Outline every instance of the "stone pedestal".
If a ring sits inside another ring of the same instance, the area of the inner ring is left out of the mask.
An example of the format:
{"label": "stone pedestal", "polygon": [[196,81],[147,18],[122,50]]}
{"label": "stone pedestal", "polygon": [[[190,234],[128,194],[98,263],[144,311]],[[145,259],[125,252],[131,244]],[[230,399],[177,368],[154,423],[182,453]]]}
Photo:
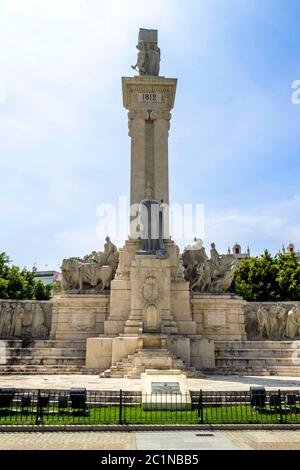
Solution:
{"label": "stone pedestal", "polygon": [[169,258],[163,259],[159,259],[152,255],[136,255],[131,267],[130,281],[131,287],[131,305],[129,318],[125,325],[124,333],[138,333],[142,327],[142,332],[149,333],[176,333],[177,329],[171,313],[170,289],[171,283],[171,268]]}
{"label": "stone pedestal", "polygon": [[87,339],[86,360],[86,367],[91,368],[96,368],[100,370],[108,369],[113,364],[125,358],[129,355],[134,353],[140,346],[139,338],[137,336],[129,337],[107,337],[104,336],[100,337]]}
{"label": "stone pedestal", "polygon": [[97,295],[61,295],[53,297],[52,325],[50,335],[50,339],[84,339],[104,333],[104,322],[109,310],[109,292]]}
{"label": "stone pedestal", "polygon": [[193,318],[196,323],[196,327],[197,333],[218,341],[242,340],[246,340],[245,322],[244,315],[244,311],[246,303],[242,298],[228,294],[219,295],[200,293],[191,293],[191,301]]}
{"label": "stone pedestal", "polygon": [[169,370],[167,371],[151,369],[147,369],[141,376],[142,400],[142,406],[144,410],[190,410],[192,406],[191,396],[188,387],[186,375],[182,374],[180,370]]}
{"label": "stone pedestal", "polygon": [[168,253],[168,257],[164,259],[158,258],[154,255],[140,255],[136,253],[139,246],[139,241],[128,240],[125,245],[120,251],[120,260],[116,278],[111,282],[110,314],[104,325],[104,334],[110,335],[151,333],[165,333],[196,334],[196,325],[192,318],[190,308],[189,286],[184,280],[182,274],[179,270],[179,254],[178,247],[170,240],[166,241],[166,246]]}
{"label": "stone pedestal", "polygon": [[200,335],[172,335],[167,337],[167,347],[176,357],[180,357],[188,367],[194,367],[198,370],[215,368],[215,351],[214,340]]}

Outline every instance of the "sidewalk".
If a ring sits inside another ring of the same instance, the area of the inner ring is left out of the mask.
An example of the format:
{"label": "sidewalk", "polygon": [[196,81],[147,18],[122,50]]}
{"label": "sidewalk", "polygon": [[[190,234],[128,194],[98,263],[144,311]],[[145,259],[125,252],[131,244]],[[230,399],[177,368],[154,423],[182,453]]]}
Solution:
{"label": "sidewalk", "polygon": [[154,432],[78,432],[22,433],[2,433],[0,441],[0,450],[127,450],[234,450],[300,450],[300,431],[182,431],[156,431]]}
{"label": "sidewalk", "polygon": [[[122,389],[128,391],[141,391],[141,379],[131,379],[109,378],[103,379],[96,375],[4,375],[0,376],[0,387],[9,387],[33,389],[69,389],[72,387],[84,387],[89,390],[108,390],[110,391]],[[242,391],[249,390],[250,386],[264,386],[268,389],[272,390],[283,389],[293,389],[300,390],[300,377],[259,376],[208,376],[207,378],[195,379],[188,379],[188,386],[191,391],[197,391],[201,389],[204,391]]]}

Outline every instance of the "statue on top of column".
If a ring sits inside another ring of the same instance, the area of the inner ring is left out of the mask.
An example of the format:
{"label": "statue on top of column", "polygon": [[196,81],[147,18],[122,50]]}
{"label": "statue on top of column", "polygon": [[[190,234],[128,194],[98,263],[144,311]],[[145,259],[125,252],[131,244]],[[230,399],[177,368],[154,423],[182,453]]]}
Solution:
{"label": "statue on top of column", "polygon": [[146,76],[158,76],[160,67],[160,49],[158,46],[158,34],[157,30],[140,29],[139,34],[137,49],[138,49],[137,61],[136,65],[130,67],[139,72],[139,75]]}

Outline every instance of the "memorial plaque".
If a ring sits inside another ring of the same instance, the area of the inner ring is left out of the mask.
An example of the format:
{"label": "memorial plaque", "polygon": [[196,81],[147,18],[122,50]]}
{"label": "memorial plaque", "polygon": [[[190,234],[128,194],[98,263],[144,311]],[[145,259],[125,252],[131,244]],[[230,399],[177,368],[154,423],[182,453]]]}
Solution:
{"label": "memorial plaque", "polygon": [[142,102],[161,103],[166,101],[166,100],[164,95],[160,93],[156,93],[147,92],[143,93],[139,93],[137,94],[137,98],[138,102]]}
{"label": "memorial plaque", "polygon": [[168,393],[172,393],[181,394],[181,392],[179,382],[152,382],[151,385],[151,392],[154,393],[164,394]]}

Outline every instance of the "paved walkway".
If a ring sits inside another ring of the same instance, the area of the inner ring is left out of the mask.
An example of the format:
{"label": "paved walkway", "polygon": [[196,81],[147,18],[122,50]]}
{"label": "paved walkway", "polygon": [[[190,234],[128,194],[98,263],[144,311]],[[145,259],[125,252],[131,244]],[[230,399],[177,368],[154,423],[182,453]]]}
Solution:
{"label": "paved walkway", "polygon": [[239,450],[239,447],[234,443],[222,432],[216,432],[174,431],[163,431],[157,432],[140,432],[136,433],[136,448],[142,450],[174,450],[178,449],[183,450]]}
{"label": "paved walkway", "polygon": [[127,450],[220,450],[224,449],[229,450],[300,450],[300,431],[216,431],[212,432],[200,431],[159,431],[155,432],[67,432],[5,433],[0,434],[0,450]]}
{"label": "paved walkway", "polygon": [[[101,378],[96,375],[6,375],[0,376],[0,387],[55,389],[68,389],[72,387],[84,387],[90,390],[118,390],[121,388],[127,391],[141,391],[141,379],[111,379],[107,378],[105,379]],[[188,385],[190,390],[197,391],[201,389],[205,391],[223,391],[228,390],[233,391],[244,390],[248,390],[250,386],[256,385],[260,385],[264,386],[268,389],[296,389],[300,390],[300,377],[259,376],[208,376],[207,378],[195,379],[188,379]]]}

